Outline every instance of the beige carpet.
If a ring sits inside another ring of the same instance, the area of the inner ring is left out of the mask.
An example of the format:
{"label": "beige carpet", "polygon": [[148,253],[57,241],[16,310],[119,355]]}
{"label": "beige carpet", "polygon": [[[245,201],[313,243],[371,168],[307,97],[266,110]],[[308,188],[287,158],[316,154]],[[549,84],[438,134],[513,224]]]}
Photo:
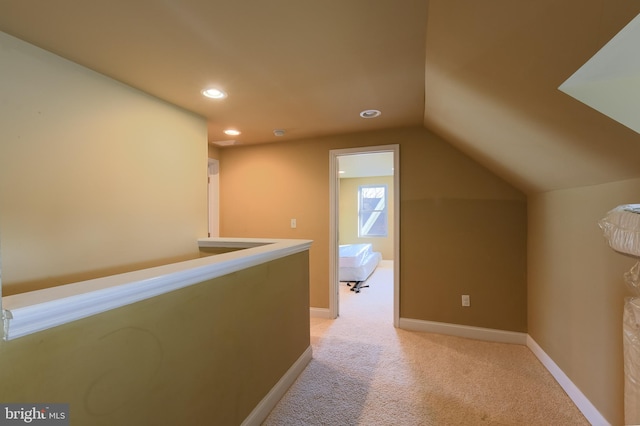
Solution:
{"label": "beige carpet", "polygon": [[313,348],[313,359],[265,421],[264,425],[550,425],[585,425],[589,424],[557,383],[526,346],[486,342],[449,336],[400,330],[393,327],[393,309],[392,264],[384,263],[368,280],[369,287],[356,294],[341,282],[340,316],[337,320],[311,319],[311,340]]}

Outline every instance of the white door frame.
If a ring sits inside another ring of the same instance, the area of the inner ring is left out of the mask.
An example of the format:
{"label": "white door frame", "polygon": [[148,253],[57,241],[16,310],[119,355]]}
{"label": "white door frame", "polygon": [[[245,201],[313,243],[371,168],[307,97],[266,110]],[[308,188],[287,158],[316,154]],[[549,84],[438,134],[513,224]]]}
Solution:
{"label": "white door frame", "polygon": [[400,148],[399,144],[377,146],[330,150],[330,226],[329,249],[329,285],[330,289],[329,306],[330,317],[334,319],[338,317],[339,311],[339,299],[338,248],[339,240],[338,236],[339,224],[339,169],[338,160],[340,156],[368,153],[393,152],[394,161],[394,203],[393,207],[394,215],[393,225],[394,233],[393,243],[394,261],[394,299],[393,303],[394,317],[393,321],[396,328],[399,324],[400,262],[400,184],[399,178],[400,172]]}
{"label": "white door frame", "polygon": [[208,193],[207,197],[208,201],[208,237],[219,237],[219,160],[208,158],[208,169],[207,173],[208,177],[208,184],[207,189]]}

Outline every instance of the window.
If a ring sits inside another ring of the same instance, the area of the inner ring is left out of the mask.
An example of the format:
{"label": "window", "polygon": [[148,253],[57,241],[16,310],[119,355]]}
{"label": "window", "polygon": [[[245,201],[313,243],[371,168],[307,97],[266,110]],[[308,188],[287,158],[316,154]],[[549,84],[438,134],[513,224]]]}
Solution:
{"label": "window", "polygon": [[359,187],[358,194],[359,198],[358,207],[359,216],[358,223],[358,237],[385,237],[388,235],[387,212],[387,185],[363,185]]}

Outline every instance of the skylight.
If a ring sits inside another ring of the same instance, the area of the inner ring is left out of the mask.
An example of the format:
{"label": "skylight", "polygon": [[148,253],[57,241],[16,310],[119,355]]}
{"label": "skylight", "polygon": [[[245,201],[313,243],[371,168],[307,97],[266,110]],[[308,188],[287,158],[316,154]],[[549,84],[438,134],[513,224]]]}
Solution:
{"label": "skylight", "polygon": [[640,133],[640,119],[638,115],[640,108],[640,57],[637,53],[640,42],[640,15],[638,15],[586,63],[559,87],[560,90],[589,106],[637,132]]}

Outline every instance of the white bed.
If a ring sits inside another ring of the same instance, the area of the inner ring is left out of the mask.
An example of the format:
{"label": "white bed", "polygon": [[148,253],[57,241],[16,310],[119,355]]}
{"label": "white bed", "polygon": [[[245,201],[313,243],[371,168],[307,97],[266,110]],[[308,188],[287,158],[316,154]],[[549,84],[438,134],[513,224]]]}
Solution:
{"label": "white bed", "polygon": [[339,246],[339,280],[343,282],[358,282],[365,281],[375,269],[382,258],[381,253],[373,251],[371,244],[350,244]]}

